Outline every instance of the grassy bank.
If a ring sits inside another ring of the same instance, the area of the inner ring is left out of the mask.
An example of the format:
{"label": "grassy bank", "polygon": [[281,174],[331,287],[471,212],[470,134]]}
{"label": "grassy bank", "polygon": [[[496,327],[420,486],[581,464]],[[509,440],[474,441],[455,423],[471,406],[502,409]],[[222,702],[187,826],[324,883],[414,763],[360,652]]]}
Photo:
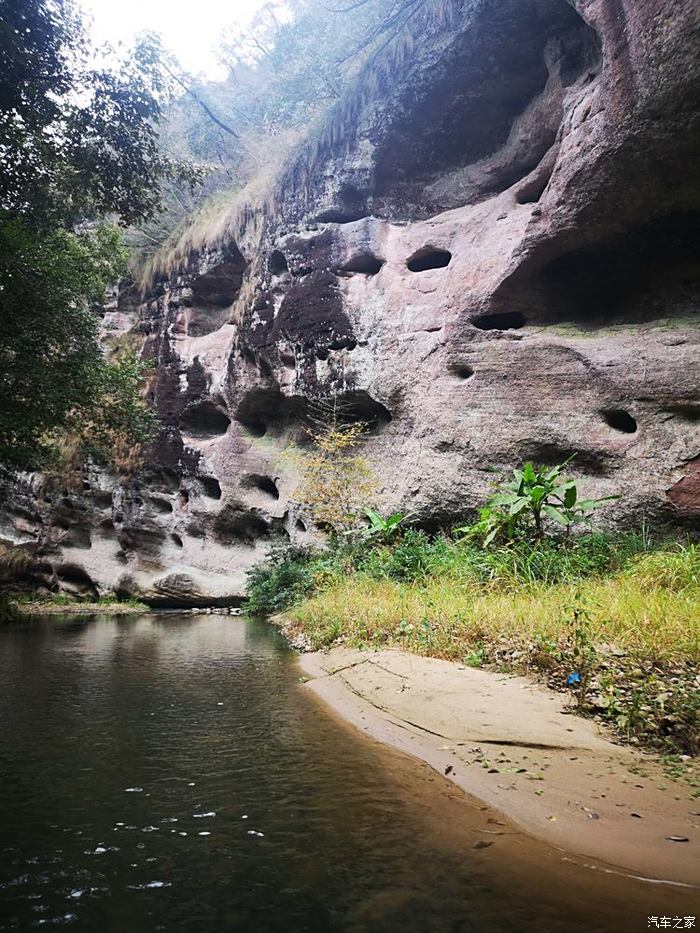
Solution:
{"label": "grassy bank", "polygon": [[700,548],[694,544],[651,544],[645,536],[588,534],[575,538],[515,544],[489,549],[443,537],[431,540],[420,532],[408,531],[394,544],[335,549],[321,554],[290,550],[278,552],[250,576],[250,609],[267,614],[284,610],[290,634],[316,648],[339,642],[356,647],[395,646],[423,654],[506,671],[534,673],[556,688],[570,691],[575,706],[610,723],[624,738],[673,752],[696,754],[700,749],[700,679]]}
{"label": "grassy bank", "polygon": [[59,614],[65,613],[78,614],[91,614],[120,615],[149,612],[150,608],[146,604],[134,599],[126,600],[118,600],[112,597],[103,597],[93,600],[79,599],[63,594],[44,594],[38,595],[30,593],[6,597],[0,606],[0,621],[13,621],[36,615]]}

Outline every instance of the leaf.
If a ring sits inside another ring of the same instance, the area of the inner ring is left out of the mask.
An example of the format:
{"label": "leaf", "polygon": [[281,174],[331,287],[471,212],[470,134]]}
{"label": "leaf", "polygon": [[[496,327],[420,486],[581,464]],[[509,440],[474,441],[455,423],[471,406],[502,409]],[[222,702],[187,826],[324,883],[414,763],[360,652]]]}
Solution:
{"label": "leaf", "polygon": [[374,510],[370,508],[365,508],[365,514],[369,519],[374,529],[383,528],[385,523],[380,514]]}
{"label": "leaf", "polygon": [[572,483],[567,485],[563,499],[565,508],[571,509],[576,504],[577,498],[577,489],[575,484]]}
{"label": "leaf", "polygon": [[505,493],[503,494],[498,494],[488,501],[490,505],[501,506],[510,505],[518,500],[522,497],[513,493]]}
{"label": "leaf", "polygon": [[528,497],[521,497],[510,506],[509,513],[512,517],[520,514],[528,507],[530,503]]}
{"label": "leaf", "polygon": [[540,485],[535,485],[530,491],[530,496],[532,500],[536,503],[541,502],[547,495],[547,491],[545,487]]}
{"label": "leaf", "polygon": [[522,476],[525,482],[531,485],[537,483],[537,477],[534,465],[530,460],[525,465],[522,472]]}
{"label": "leaf", "polygon": [[576,457],[576,453],[572,453],[566,460],[552,468],[549,472],[545,474],[545,479],[550,481],[558,477],[569,463]]}
{"label": "leaf", "polygon": [[485,538],[483,543],[483,547],[486,547],[492,543],[497,534],[499,530],[498,526],[495,526],[489,533]]}
{"label": "leaf", "polygon": [[543,506],[543,512],[557,522],[565,526],[570,523],[566,516],[552,505],[547,504]]}

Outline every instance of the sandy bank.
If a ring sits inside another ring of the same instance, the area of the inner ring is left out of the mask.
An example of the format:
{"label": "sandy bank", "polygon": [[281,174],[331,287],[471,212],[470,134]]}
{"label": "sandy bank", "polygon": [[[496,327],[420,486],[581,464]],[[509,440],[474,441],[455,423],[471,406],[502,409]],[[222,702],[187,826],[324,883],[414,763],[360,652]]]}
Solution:
{"label": "sandy bank", "polygon": [[614,744],[590,721],[568,713],[563,698],[520,677],[489,672],[394,650],[369,651],[335,648],[327,652],[303,655],[300,660],[310,688],[339,714],[371,736],[427,762],[473,796],[496,809],[532,835],[579,856],[599,860],[629,873],[653,879],[700,886],[700,800],[691,798],[689,785],[669,780],[656,760],[649,755]]}

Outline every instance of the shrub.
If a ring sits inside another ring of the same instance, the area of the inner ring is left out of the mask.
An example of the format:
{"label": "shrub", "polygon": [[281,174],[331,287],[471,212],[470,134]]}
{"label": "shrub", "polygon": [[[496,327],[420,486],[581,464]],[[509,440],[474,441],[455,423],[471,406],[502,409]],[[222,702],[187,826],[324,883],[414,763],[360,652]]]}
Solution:
{"label": "shrub", "polygon": [[314,582],[311,569],[316,553],[309,549],[286,546],[271,549],[267,559],[247,572],[247,610],[254,615],[267,615],[284,610],[312,590]]}
{"label": "shrub", "polygon": [[318,526],[329,529],[333,536],[343,536],[348,540],[358,537],[363,527],[364,505],[375,493],[376,483],[372,470],[366,461],[357,451],[365,437],[369,426],[363,422],[343,423],[334,403],[328,415],[328,424],[321,423],[317,429],[309,431],[312,443],[311,451],[297,454],[298,465],[301,481],[295,493],[295,500],[311,517]]}
{"label": "shrub", "polygon": [[539,542],[544,538],[546,518],[566,528],[567,535],[572,525],[588,521],[590,514],[606,502],[618,498],[617,496],[585,500],[580,498],[576,482],[564,476],[563,471],[573,457],[551,468],[527,462],[522,469],[513,470],[512,478],[501,482],[497,493],[490,498],[480,513],[480,519],[476,524],[460,530],[470,537],[481,538],[484,548],[496,541],[510,541],[521,535]]}

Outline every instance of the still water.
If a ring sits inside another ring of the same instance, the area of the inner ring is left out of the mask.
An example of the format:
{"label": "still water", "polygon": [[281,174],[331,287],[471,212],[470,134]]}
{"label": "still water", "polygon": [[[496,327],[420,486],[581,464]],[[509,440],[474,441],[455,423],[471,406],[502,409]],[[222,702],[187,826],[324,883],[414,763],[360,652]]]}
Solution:
{"label": "still water", "polygon": [[0,931],[61,927],[97,933],[229,933],[334,933],[462,933],[479,930],[642,930],[649,914],[672,908],[676,894],[578,865],[498,821],[425,766],[371,742],[340,723],[303,689],[294,656],[271,626],[231,617],[167,615],[123,618],[50,617],[0,628]]}

